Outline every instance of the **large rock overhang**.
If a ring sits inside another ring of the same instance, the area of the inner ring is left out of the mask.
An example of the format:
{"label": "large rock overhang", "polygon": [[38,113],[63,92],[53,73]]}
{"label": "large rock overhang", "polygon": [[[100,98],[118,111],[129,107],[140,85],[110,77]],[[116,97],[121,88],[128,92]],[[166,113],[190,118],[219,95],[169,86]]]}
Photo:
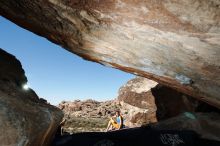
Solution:
{"label": "large rock overhang", "polygon": [[71,52],[76,54],[88,60],[93,61],[128,72],[154,80],[160,83],[173,88],[202,100],[219,108],[220,106],[220,22],[220,2],[216,0],[143,0],[56,0],[0,0],[0,14],[18,25],[46,38]]}

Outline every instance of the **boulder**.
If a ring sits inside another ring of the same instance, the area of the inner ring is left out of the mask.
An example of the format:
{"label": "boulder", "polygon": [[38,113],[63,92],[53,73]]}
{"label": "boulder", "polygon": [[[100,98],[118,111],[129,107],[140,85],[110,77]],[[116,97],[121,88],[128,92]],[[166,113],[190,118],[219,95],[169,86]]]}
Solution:
{"label": "boulder", "polygon": [[220,57],[220,4],[219,0],[120,0],[33,0],[29,1],[25,0],[0,0],[0,15],[23,27],[60,45],[70,51],[88,60],[97,62],[104,65],[112,67],[157,81],[159,83],[165,85],[209,103],[219,108],[220,106],[220,81],[219,77],[220,71],[219,67]]}
{"label": "boulder", "polygon": [[48,104],[45,100],[39,99],[36,93],[31,89],[24,90],[23,87],[27,82],[24,71],[22,68],[21,64],[15,57],[0,49],[0,128],[0,145],[3,146],[48,146],[52,140],[55,134],[63,115],[61,111],[57,108],[53,106]]}
{"label": "boulder", "polygon": [[141,77],[137,77],[130,80],[124,85],[119,89],[118,95],[118,99],[121,105],[121,111],[125,119],[125,125],[132,127],[140,126],[171,118],[171,117],[175,117],[182,113],[187,112],[219,112],[218,109],[198,100],[194,99],[194,98],[184,94],[172,89],[173,88],[166,87],[148,79]]}
{"label": "boulder", "polygon": [[220,142],[220,124],[219,126],[220,120],[220,112],[204,113],[194,113],[186,112],[184,113],[179,115],[175,117],[165,120],[153,125],[153,127],[159,130],[179,130],[183,131],[186,130],[190,130],[194,131],[200,135],[201,137],[201,138],[218,141]]}
{"label": "boulder", "polygon": [[151,88],[155,87],[158,83],[148,79],[140,77],[136,77],[136,78],[130,80],[124,85],[119,89],[118,96],[118,101],[119,99],[121,106],[122,104],[121,111],[121,112],[124,118],[124,124],[129,127],[135,127],[145,125],[151,123],[157,122],[156,114],[157,108],[155,102],[155,98],[151,92]]}
{"label": "boulder", "polygon": [[175,117],[182,113],[187,112],[206,112],[204,113],[211,112],[219,112],[219,109],[212,106],[204,102],[203,102],[185,94],[183,94],[179,92],[168,87],[163,86],[161,85],[157,85],[157,86],[151,89],[152,95],[153,95],[155,99],[155,103],[157,107],[157,112],[156,114],[159,121],[171,118],[171,117]]}

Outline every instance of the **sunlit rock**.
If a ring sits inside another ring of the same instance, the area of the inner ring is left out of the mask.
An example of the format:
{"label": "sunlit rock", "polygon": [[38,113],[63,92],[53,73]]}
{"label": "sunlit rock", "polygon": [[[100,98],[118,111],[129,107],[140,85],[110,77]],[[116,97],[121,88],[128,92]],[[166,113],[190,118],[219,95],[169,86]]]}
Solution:
{"label": "sunlit rock", "polygon": [[181,93],[168,87],[163,86],[151,80],[141,77],[137,77],[130,80],[119,89],[118,95],[118,99],[121,105],[121,111],[125,120],[125,125],[129,127],[134,127],[146,125],[152,123],[159,122],[163,120],[178,116],[180,114],[187,112],[219,112],[218,109],[211,106],[204,102],[202,102],[191,97]]}
{"label": "sunlit rock", "polygon": [[44,1],[36,0],[29,1],[23,0],[16,1],[12,0],[2,0],[0,3],[0,14],[19,25],[41,36],[45,37],[51,41],[84,58],[93,61],[131,73],[146,77],[207,102],[218,107],[220,106],[220,81],[219,77],[220,71],[220,4],[219,0],[157,0],[145,0],[147,1],[135,0],[48,0]]}
{"label": "sunlit rock", "polygon": [[155,103],[155,98],[150,90],[155,87],[158,83],[147,79],[145,78],[137,77],[135,78],[130,80],[124,85],[119,89],[118,94],[118,101],[119,99],[121,106],[122,104],[121,111],[125,120],[124,124],[129,127],[137,127],[157,122],[156,111],[157,111],[157,107]]}

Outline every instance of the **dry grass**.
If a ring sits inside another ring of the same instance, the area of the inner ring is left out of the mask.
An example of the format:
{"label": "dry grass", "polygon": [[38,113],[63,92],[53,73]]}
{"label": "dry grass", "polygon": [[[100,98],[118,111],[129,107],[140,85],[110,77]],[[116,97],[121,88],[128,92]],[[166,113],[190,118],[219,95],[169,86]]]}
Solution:
{"label": "dry grass", "polygon": [[80,118],[76,117],[74,118],[68,119],[65,124],[64,129],[65,132],[71,133],[88,132],[93,132],[104,131],[106,128],[108,123],[108,119],[98,118]]}

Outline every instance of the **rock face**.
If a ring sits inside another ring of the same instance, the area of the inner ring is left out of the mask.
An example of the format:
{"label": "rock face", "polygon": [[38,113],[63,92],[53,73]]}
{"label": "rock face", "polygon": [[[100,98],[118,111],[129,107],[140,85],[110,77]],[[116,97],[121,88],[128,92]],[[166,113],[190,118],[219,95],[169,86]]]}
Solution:
{"label": "rock face", "polygon": [[149,78],[163,84],[216,106],[220,108],[220,78],[219,80],[220,68],[220,0],[147,0],[143,1],[139,0],[67,0],[31,0],[33,1],[21,0],[18,1],[10,0],[0,1],[0,14],[19,25],[60,45],[72,52],[88,60],[93,61],[125,71]]}
{"label": "rock face", "polygon": [[207,113],[212,112],[219,112],[219,109],[209,105],[209,104],[200,101],[195,99],[194,98],[183,94],[165,86],[157,85],[156,87],[151,89],[151,91],[155,99],[155,103],[157,107],[157,117],[158,121],[159,121],[171,118],[177,116],[182,113],[187,112],[194,112],[192,113],[199,112]]}
{"label": "rock face", "polygon": [[0,128],[0,145],[5,146],[12,146],[16,145],[20,146],[39,146],[43,145],[47,146],[51,141],[62,118],[62,112],[57,108],[53,106],[41,101],[32,89],[26,90],[28,91],[23,90],[23,85],[28,82],[25,76],[24,71],[19,61],[13,56],[0,49]]}
{"label": "rock face", "polygon": [[220,120],[220,116],[219,112],[217,113],[194,113],[194,114],[186,112],[176,117],[174,117],[158,123],[153,126],[154,127],[155,127],[159,130],[163,130],[167,129],[174,130],[192,130],[199,134],[202,138],[213,140],[220,141],[220,126],[219,124]]}
{"label": "rock face", "polygon": [[159,83],[152,81],[145,78],[138,77],[133,79],[132,79],[119,89],[119,93],[118,98],[119,101],[122,106],[121,111],[124,117],[125,121],[125,125],[131,127],[135,127],[145,125],[151,123],[157,122],[156,114],[157,108],[155,102],[155,97],[152,95],[151,88],[153,88]]}
{"label": "rock face", "polygon": [[155,82],[145,78],[141,77],[137,77],[132,79],[119,89],[118,99],[121,105],[121,110],[125,119],[126,119],[125,124],[130,127],[135,127],[144,125],[167,119],[178,116],[180,114],[186,112],[219,112],[219,110],[205,103],[183,94],[172,89],[161,85]]}

